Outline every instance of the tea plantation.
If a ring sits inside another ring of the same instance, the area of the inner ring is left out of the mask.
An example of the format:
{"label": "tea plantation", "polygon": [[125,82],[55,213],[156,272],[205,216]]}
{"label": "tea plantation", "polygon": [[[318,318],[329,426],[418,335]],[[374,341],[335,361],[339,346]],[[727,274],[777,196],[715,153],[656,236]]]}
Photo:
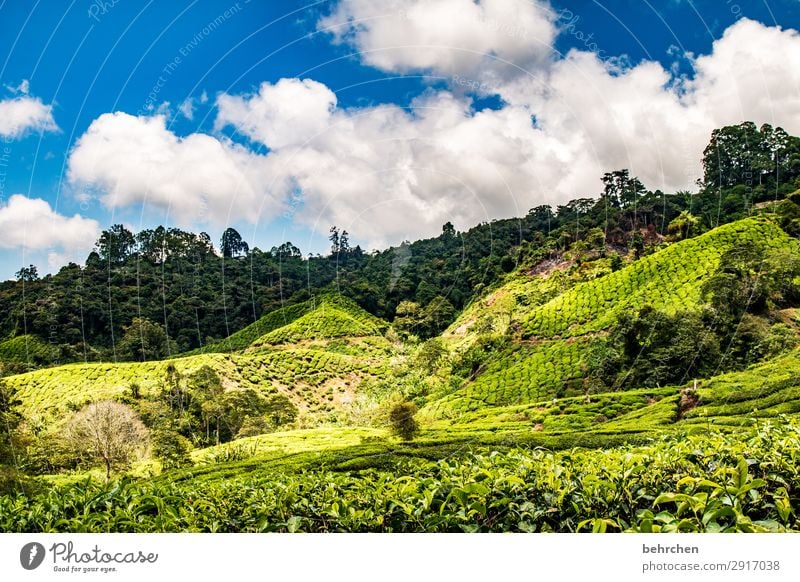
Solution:
{"label": "tea plantation", "polygon": [[[0,531],[239,532],[605,532],[794,531],[800,529],[800,352],[794,306],[800,276],[765,287],[758,270],[731,264],[731,249],[758,247],[766,255],[779,249],[783,264],[800,264],[800,245],[769,218],[748,218],[616,263],[604,254],[577,259],[565,251],[536,268],[519,267],[465,308],[441,335],[425,341],[366,312],[350,299],[326,294],[275,310],[226,339],[172,359],[142,362],[68,364],[5,377],[0,381],[19,398],[20,445],[40,474],[10,473],[8,492],[0,497]],[[80,408],[102,399],[125,402],[158,428],[138,460],[106,482],[93,465],[49,454],[61,428]],[[611,363],[672,354],[669,341],[641,323],[654,313],[672,326],[696,316],[713,338],[714,369],[665,383],[624,384]],[[762,297],[757,309],[748,302],[735,318],[712,306],[713,277],[735,268],[752,296]],[[0,359],[27,361],[31,354],[52,355],[41,341],[23,336],[0,343]],[[408,435],[399,433],[389,412],[401,403],[418,412]]]}

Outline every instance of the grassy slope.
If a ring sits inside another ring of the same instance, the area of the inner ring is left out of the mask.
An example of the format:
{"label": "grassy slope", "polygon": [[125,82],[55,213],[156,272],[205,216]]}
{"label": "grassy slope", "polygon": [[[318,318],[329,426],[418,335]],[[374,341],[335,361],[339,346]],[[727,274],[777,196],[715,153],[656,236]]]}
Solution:
{"label": "grassy slope", "polygon": [[327,296],[316,302],[312,310],[291,322],[264,335],[252,342],[252,347],[299,343],[303,341],[347,337],[357,337],[380,336],[387,326],[385,322],[367,313],[350,300],[342,297]]}
{"label": "grassy slope", "polygon": [[[587,352],[594,338],[612,325],[619,313],[637,309],[648,304],[670,312],[695,308],[701,304],[700,291],[703,280],[716,269],[721,254],[733,246],[746,241],[755,241],[773,248],[790,248],[800,253],[800,244],[771,222],[763,219],[746,219],[716,229],[696,238],[680,242],[639,260],[621,270],[577,285],[543,303],[540,297],[549,295],[549,287],[560,283],[544,281],[511,282],[493,294],[494,302],[485,309],[490,316],[497,317],[495,305],[507,295],[522,298],[524,305],[513,312],[514,319],[520,323],[528,343],[508,350],[488,362],[485,370],[474,380],[453,393],[428,405],[424,411],[431,416],[452,417],[488,406],[504,406],[528,403],[555,397],[575,396],[581,391],[580,382]],[[481,302],[444,334],[463,343],[469,340],[469,323],[481,319]]]}
{"label": "grassy slope", "polygon": [[[800,414],[800,351],[796,351],[743,372],[721,375],[699,384],[700,405],[676,420],[682,386],[554,399],[551,394],[570,377],[579,377],[583,345],[609,322],[606,312],[609,302],[593,303],[589,299],[622,288],[631,292],[617,296],[612,308],[619,309],[657,300],[665,309],[696,305],[700,279],[690,272],[711,273],[721,252],[739,240],[758,237],[772,246],[797,247],[797,243],[765,221],[746,220],[665,249],[619,272],[569,288],[562,296],[546,301],[534,300],[513,316],[524,322],[545,321],[540,312],[558,314],[558,329],[566,327],[568,338],[536,338],[493,362],[477,380],[423,411],[424,431],[414,443],[398,444],[383,429],[337,426],[254,437],[193,453],[199,466],[184,473],[182,478],[218,478],[264,467],[298,467],[322,465],[342,469],[391,466],[400,458],[438,459],[469,450],[500,449],[521,445],[562,449],[574,447],[605,447],[627,442],[643,442],[660,432],[706,430],[713,426],[730,428],[753,422],[751,416],[766,417]],[[392,348],[381,336],[333,339],[338,325],[379,333],[386,324],[356,309],[349,301],[333,299],[288,324],[257,339],[248,351],[235,354],[206,354],[172,360],[181,372],[188,373],[207,363],[225,378],[227,385],[283,392],[308,411],[325,412],[351,396],[359,378],[384,375]],[[168,362],[137,364],[97,364],[64,366],[8,378],[20,389],[25,415],[60,416],[70,404],[118,396],[135,380],[145,392],[158,390]],[[565,312],[564,305],[579,306],[587,302],[593,306],[595,318]],[[642,273],[664,271],[661,287],[641,282]],[[448,333],[456,342],[468,339],[472,332],[455,324]],[[511,281],[509,288],[518,296],[533,292],[534,286]],[[473,322],[482,316],[478,303],[467,315]],[[270,347],[275,340],[299,342]],[[580,337],[576,329],[590,331]]]}
{"label": "grassy slope", "polygon": [[[347,297],[328,294],[299,303],[283,307],[265,314],[257,321],[222,340],[190,352],[185,355],[194,355],[206,353],[226,353],[244,350],[254,345],[289,343],[297,339],[311,339],[325,337],[332,337],[380,335],[387,326],[385,322],[367,313]],[[338,321],[327,321],[325,310],[330,311],[330,316]],[[274,336],[269,335],[288,326],[287,330]],[[349,329],[345,329],[344,320],[349,324]],[[295,327],[290,327],[295,322],[299,324]]]}

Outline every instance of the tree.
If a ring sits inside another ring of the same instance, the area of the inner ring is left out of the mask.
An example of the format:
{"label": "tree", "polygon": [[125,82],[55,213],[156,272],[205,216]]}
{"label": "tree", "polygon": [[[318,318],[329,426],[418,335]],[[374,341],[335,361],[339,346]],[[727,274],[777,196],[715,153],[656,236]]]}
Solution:
{"label": "tree", "polygon": [[264,407],[264,416],[271,424],[275,428],[289,424],[295,421],[299,413],[297,407],[293,404],[289,398],[281,394],[273,394],[268,398]]}
{"label": "tree", "polygon": [[411,301],[403,301],[396,307],[395,318],[393,324],[398,331],[408,333],[415,333],[421,321],[420,314],[420,308],[419,304]]}
{"label": "tree", "polygon": [[221,240],[221,251],[224,258],[232,258],[242,255],[246,255],[249,251],[249,246],[242,238],[238,231],[232,228],[227,228],[223,233]]}
{"label": "tree", "polygon": [[607,342],[598,342],[594,353],[589,357],[591,374],[600,378],[604,383],[619,389],[623,387],[662,386],[681,383],[692,377],[704,377],[715,373],[720,360],[719,339],[713,330],[708,327],[702,314],[691,312],[669,314],[645,305],[637,313],[622,312],[610,331]]}
{"label": "tree", "polygon": [[787,249],[779,249],[769,250],[762,245],[750,240],[731,248],[722,254],[717,271],[707,279],[701,289],[704,298],[708,300],[715,311],[728,325],[736,325],[745,313],[762,314],[774,309],[797,304],[800,299],[800,259],[795,252]]}
{"label": "tree", "polygon": [[329,231],[330,233],[329,240],[331,243],[331,256],[335,257],[339,254],[340,250],[340,237],[338,227],[332,226]]}
{"label": "tree", "polygon": [[158,324],[142,318],[137,317],[132,320],[130,325],[124,328],[124,335],[118,346],[118,353],[121,358],[140,362],[164,359],[177,351],[177,347],[174,341],[170,340],[164,328]]}
{"label": "tree", "polygon": [[224,425],[224,432],[221,436],[221,441],[226,441],[232,439],[241,429],[248,418],[261,416],[267,413],[268,409],[268,403],[264,397],[256,391],[252,389],[246,389],[244,390],[231,390],[226,392],[223,397]]}
{"label": "tree", "polygon": [[161,460],[162,466],[165,469],[179,468],[191,464],[191,459],[189,455],[192,448],[191,444],[185,437],[174,431],[166,429],[161,429],[153,433],[152,438],[153,453]]}
{"label": "tree", "polygon": [[392,432],[403,440],[410,441],[415,437],[419,430],[419,426],[415,418],[415,416],[418,410],[416,405],[411,402],[401,402],[392,408],[389,415],[389,421]]}
{"label": "tree", "polygon": [[106,482],[110,479],[112,471],[126,469],[136,455],[144,450],[148,442],[149,437],[147,429],[133,409],[121,403],[112,401],[99,401],[86,406],[79,411],[68,421],[64,433],[67,445],[75,455],[102,464],[106,472]]}
{"label": "tree", "polygon": [[15,276],[18,281],[27,282],[37,281],[39,279],[38,270],[33,264],[28,267],[24,267],[15,273]]}
{"label": "tree", "polygon": [[422,311],[422,332],[428,337],[433,337],[441,332],[454,320],[456,312],[454,307],[448,300],[440,296],[436,296]]}
{"label": "tree", "polygon": [[645,187],[637,177],[631,177],[628,169],[622,169],[604,175],[602,179],[604,186],[604,192],[601,199],[607,201],[611,206],[624,208],[635,205],[639,197],[645,193]]}
{"label": "tree", "polygon": [[416,362],[424,373],[429,374],[435,372],[440,363],[449,356],[449,351],[443,340],[437,337],[429,340],[424,343],[419,350],[416,357]]}
{"label": "tree", "polygon": [[111,265],[119,265],[124,264],[134,251],[136,247],[136,240],[133,233],[120,224],[116,224],[102,232],[96,245],[96,249],[99,254],[100,259],[105,263]]}
{"label": "tree", "polygon": [[175,420],[183,417],[191,404],[190,394],[184,384],[182,375],[177,369],[174,363],[170,362],[165,371],[164,385],[163,385],[161,397],[167,404],[171,413],[171,424],[175,425]]}
{"label": "tree", "polygon": [[220,429],[225,413],[222,399],[225,391],[220,376],[214,369],[207,365],[203,366],[189,376],[189,386],[192,391],[190,410],[195,416],[199,417],[205,429],[205,443],[211,443],[211,427],[214,425],[215,443],[220,444]]}

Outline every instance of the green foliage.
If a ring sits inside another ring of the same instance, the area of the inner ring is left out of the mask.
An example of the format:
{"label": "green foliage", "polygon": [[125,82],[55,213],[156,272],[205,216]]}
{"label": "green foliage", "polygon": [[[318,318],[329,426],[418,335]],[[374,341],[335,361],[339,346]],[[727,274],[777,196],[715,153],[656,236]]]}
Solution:
{"label": "green foliage", "polygon": [[433,338],[423,343],[417,353],[415,359],[415,363],[423,373],[430,375],[434,373],[441,364],[447,359],[449,352],[445,343],[439,338]]}
{"label": "green foliage", "polygon": [[647,387],[680,384],[692,378],[710,376],[717,371],[721,357],[719,339],[701,314],[696,312],[680,312],[670,314],[645,306],[636,313],[621,313],[606,342],[597,344],[602,351],[588,367],[608,386],[617,389],[624,387]]}
{"label": "green foliage", "polygon": [[619,314],[639,309],[647,305],[671,313],[688,310],[702,304],[704,278],[717,270],[721,256],[730,249],[752,241],[768,249],[784,249],[793,254],[798,254],[798,244],[779,229],[774,223],[759,219],[749,219],[721,227],[703,235],[671,245],[657,253],[644,257],[623,269],[601,278],[577,285],[534,311],[523,323],[525,335],[530,337],[551,338],[555,336],[577,336],[606,329],[612,325]]}
{"label": "green foliage", "polygon": [[[267,420],[268,426],[274,430],[278,428],[292,423],[297,419],[299,412],[297,408],[288,397],[281,394],[274,394],[268,397],[264,409],[263,417]],[[239,433],[243,432],[240,429]]]}
{"label": "green foliage", "polygon": [[[394,461],[394,466],[332,471],[323,466],[312,469],[247,469],[233,462],[227,471],[196,472],[143,482],[124,480],[114,484],[80,483],[52,488],[41,493],[0,497],[0,531],[172,532],[474,532],[679,531],[798,531],[800,428],[794,422],[741,432],[665,437],[648,444],[599,450],[573,449],[557,452],[541,449],[514,449],[501,453],[463,453],[435,461],[420,458]],[[359,466],[351,457],[350,466]]]}
{"label": "green foliage", "polygon": [[192,352],[190,354],[239,351],[248,348],[261,337],[292,322],[312,309],[314,304],[311,300],[291,305],[283,306],[268,313],[255,322],[238,331],[221,341],[207,345]]}
{"label": "green foliage", "polygon": [[683,211],[680,215],[673,219],[668,226],[667,230],[670,241],[675,242],[690,238],[696,235],[700,224],[700,220],[688,211]]}
{"label": "green foliage", "polygon": [[22,419],[22,415],[18,411],[21,402],[18,398],[16,388],[8,385],[0,378],[0,468],[8,465],[9,471],[0,470],[0,491],[6,490],[9,481],[13,480],[16,472],[12,467],[16,466],[18,460],[15,444],[17,437],[16,431]]}
{"label": "green foliage", "polygon": [[402,439],[408,441],[412,440],[419,431],[419,426],[415,418],[417,411],[417,406],[411,402],[401,402],[394,406],[389,413],[389,422],[393,433]]}
{"label": "green foliage", "polygon": [[151,440],[153,454],[160,460],[164,469],[173,469],[183,467],[191,463],[190,453],[193,447],[187,438],[174,431],[166,429],[160,429],[152,433]]}
{"label": "green foliage", "polygon": [[165,359],[177,351],[177,344],[169,338],[162,325],[140,318],[134,318],[129,326],[125,328],[124,334],[117,347],[119,357],[123,360],[140,362]]}
{"label": "green foliage", "polygon": [[47,344],[34,335],[27,334],[19,336],[0,342],[0,375],[24,372],[31,368],[57,363],[59,359],[59,352],[57,348]]}
{"label": "green foliage", "polygon": [[313,309],[290,323],[266,334],[252,344],[257,347],[261,346],[294,343],[310,340],[350,337],[379,336],[387,326],[384,322],[367,313],[350,300],[344,298],[332,296],[326,296],[314,304]]}
{"label": "green foliage", "polygon": [[726,251],[720,258],[719,269],[702,285],[702,292],[720,316],[729,322],[737,322],[747,313],[761,314],[770,309],[796,303],[800,297],[800,254],[796,244],[788,244],[778,248],[770,248],[757,240],[745,240]]}

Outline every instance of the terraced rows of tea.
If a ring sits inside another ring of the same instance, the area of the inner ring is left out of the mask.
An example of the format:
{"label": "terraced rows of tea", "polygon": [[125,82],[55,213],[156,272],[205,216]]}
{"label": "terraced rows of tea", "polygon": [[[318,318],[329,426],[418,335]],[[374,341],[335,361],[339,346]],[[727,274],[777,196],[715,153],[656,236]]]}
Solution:
{"label": "terraced rows of tea", "polygon": [[580,381],[584,359],[591,342],[591,338],[580,338],[573,340],[556,340],[514,348],[495,356],[484,371],[472,382],[468,382],[460,389],[444,398],[431,403],[426,409],[435,416],[452,412],[467,412],[490,406],[505,406],[540,401],[557,397],[574,396],[581,393],[582,385]]}
{"label": "terraced rows of tea", "polygon": [[377,336],[381,334],[381,328],[367,319],[356,317],[350,312],[328,303],[323,303],[320,307],[300,317],[291,323],[266,334],[253,342],[252,347],[298,343],[306,340],[349,337]]}
{"label": "terraced rows of tea", "polygon": [[495,355],[478,377],[447,396],[428,404],[425,411],[435,418],[477,410],[483,407],[516,405],[577,395],[582,392],[581,379],[585,376],[587,356],[596,337],[613,324],[620,313],[649,305],[670,312],[689,309],[701,305],[700,289],[705,278],[716,269],[721,255],[733,246],[752,241],[770,248],[788,248],[800,253],[800,245],[771,222],[763,219],[746,219],[717,229],[699,237],[680,242],[639,260],[621,270],[587,282],[580,283],[541,305],[541,297],[546,295],[552,285],[528,279],[520,283],[510,282],[490,296],[495,300],[490,304],[486,301],[476,302],[466,316],[451,327],[444,338],[465,338],[471,324],[483,317],[481,309],[490,314],[498,310],[497,303],[510,298],[523,305],[513,311],[513,318],[523,324],[523,335],[533,341]]}
{"label": "terraced rows of tea", "polygon": [[53,347],[48,345],[35,336],[31,335],[19,336],[0,342],[0,362],[4,361],[8,361],[20,363],[46,363],[54,361],[56,357],[56,351]]}
{"label": "terraced rows of tea", "polygon": [[[205,353],[226,353],[244,350],[254,345],[267,345],[292,342],[305,339],[379,335],[386,327],[386,323],[364,311],[348,298],[332,294],[327,294],[299,303],[285,306],[267,313],[255,322],[224,339],[190,352],[184,355],[193,355]],[[279,334],[271,334],[294,323],[299,324]]]}
{"label": "terraced rows of tea", "polygon": [[700,383],[698,387],[699,402],[697,407],[686,412],[684,418],[687,423],[730,425],[750,424],[762,419],[776,418],[781,415],[800,415],[800,351],[796,350],[783,356],[752,367],[745,371],[720,375]]}
{"label": "terraced rows of tea", "polygon": [[243,350],[247,348],[261,337],[281,327],[289,324],[310,311],[314,308],[314,304],[311,300],[282,307],[268,313],[255,322],[224,339],[190,352],[185,355],[191,355],[203,353],[224,353]]}
{"label": "terraced rows of tea", "polygon": [[596,280],[580,284],[533,311],[529,318],[522,321],[525,336],[542,338],[573,337],[607,329],[621,312],[635,310],[646,305],[669,312],[690,309],[700,303],[700,289],[705,278],[716,269],[721,255],[735,245],[750,241],[773,249],[790,248],[797,252],[800,248],[797,242],[770,221],[753,218],[720,227],[701,236],[674,244],[652,255],[644,257],[626,268]]}

